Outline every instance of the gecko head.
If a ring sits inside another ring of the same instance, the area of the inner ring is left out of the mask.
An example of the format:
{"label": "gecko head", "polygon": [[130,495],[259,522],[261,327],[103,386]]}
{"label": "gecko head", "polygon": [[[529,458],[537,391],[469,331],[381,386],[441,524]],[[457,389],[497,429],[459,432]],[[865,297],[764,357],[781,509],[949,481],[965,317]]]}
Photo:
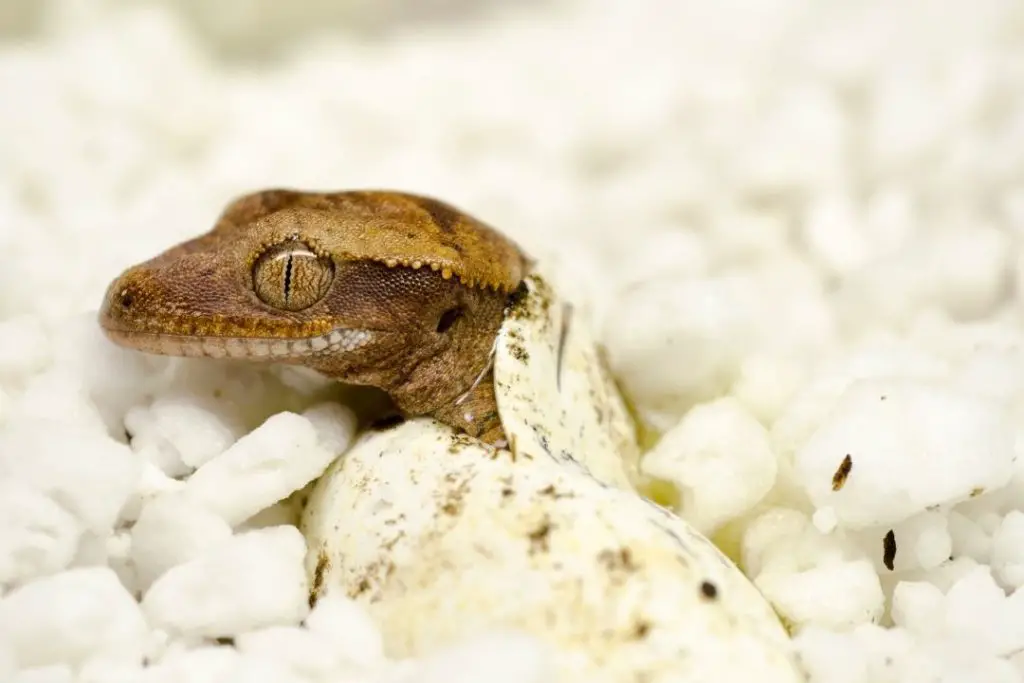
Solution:
{"label": "gecko head", "polygon": [[327,194],[272,190],[241,197],[227,208],[211,231],[126,270],[109,285],[98,317],[107,336],[120,345],[155,354],[260,360],[305,365],[344,382],[372,385],[403,397],[413,412],[430,412],[424,401],[444,401],[464,390],[486,365],[509,296],[521,280],[528,263],[516,245],[492,229],[448,205],[424,197],[392,192],[348,192]]}

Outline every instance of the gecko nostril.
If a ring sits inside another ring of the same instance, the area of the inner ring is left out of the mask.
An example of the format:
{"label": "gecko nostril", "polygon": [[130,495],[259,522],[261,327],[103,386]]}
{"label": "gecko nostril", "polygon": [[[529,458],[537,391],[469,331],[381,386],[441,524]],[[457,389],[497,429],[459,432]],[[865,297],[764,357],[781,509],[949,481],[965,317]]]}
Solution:
{"label": "gecko nostril", "polygon": [[133,305],[134,299],[134,294],[129,288],[123,288],[119,295],[119,303],[123,309],[129,309]]}
{"label": "gecko nostril", "polygon": [[462,315],[463,311],[459,306],[444,312],[439,319],[436,330],[439,333],[444,333],[448,331],[456,321]]}

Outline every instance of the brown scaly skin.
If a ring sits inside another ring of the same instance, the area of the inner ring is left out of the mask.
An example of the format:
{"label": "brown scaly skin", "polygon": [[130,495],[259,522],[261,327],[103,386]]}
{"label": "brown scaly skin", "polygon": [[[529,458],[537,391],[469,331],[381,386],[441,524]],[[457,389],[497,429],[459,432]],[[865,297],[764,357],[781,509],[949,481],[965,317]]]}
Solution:
{"label": "brown scaly skin", "polygon": [[247,195],[229,204],[211,231],[125,271],[109,287],[98,318],[109,339],[128,348],[166,355],[236,357],[308,366],[342,382],[380,387],[407,416],[429,416],[494,445],[504,440],[489,369],[491,350],[509,298],[531,265],[516,245],[495,230],[451,206],[426,197],[387,191],[319,193],[274,189]]}

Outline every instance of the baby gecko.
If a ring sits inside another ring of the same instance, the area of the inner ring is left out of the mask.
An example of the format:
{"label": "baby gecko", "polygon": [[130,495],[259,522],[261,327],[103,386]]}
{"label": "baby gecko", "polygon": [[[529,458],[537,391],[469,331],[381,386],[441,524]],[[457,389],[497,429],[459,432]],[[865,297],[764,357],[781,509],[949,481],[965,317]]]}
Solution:
{"label": "baby gecko", "polygon": [[147,353],[278,362],[309,367],[341,382],[373,386],[385,391],[404,416],[429,416],[492,445],[505,440],[495,399],[491,367],[492,350],[509,301],[533,263],[518,246],[493,228],[446,203],[423,196],[389,191],[306,192],[284,189],[271,189],[241,196],[226,207],[212,229],[125,271],[110,284],[98,317],[105,334],[116,344]]}

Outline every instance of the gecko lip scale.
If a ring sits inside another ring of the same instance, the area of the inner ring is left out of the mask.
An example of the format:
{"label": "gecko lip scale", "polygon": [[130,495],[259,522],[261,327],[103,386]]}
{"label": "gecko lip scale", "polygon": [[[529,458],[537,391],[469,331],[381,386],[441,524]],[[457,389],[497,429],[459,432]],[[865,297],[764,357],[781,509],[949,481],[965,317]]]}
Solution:
{"label": "gecko lip scale", "polygon": [[280,360],[322,353],[353,350],[368,342],[372,336],[369,330],[338,328],[325,334],[306,338],[266,339],[231,337],[168,335],[114,329],[104,326],[104,332],[113,341],[140,351],[162,355],[196,357]]}

